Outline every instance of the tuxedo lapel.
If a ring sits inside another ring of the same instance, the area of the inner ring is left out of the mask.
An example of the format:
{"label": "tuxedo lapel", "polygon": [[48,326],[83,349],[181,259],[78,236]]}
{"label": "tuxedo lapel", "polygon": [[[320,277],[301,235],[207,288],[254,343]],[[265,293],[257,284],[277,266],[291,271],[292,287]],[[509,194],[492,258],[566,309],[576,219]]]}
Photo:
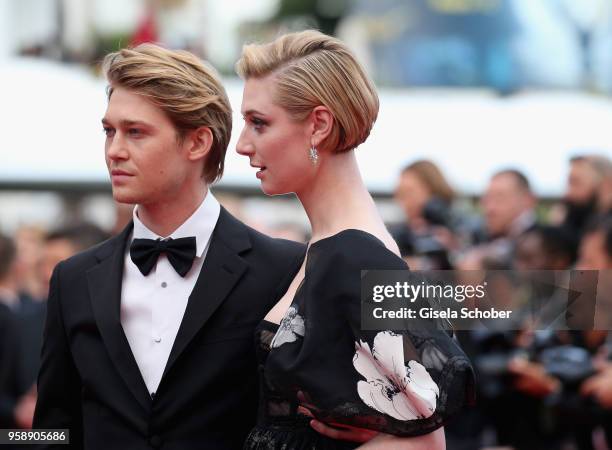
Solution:
{"label": "tuxedo lapel", "polygon": [[148,411],[151,405],[151,399],[120,322],[120,309],[122,281],[124,266],[125,249],[134,224],[130,224],[116,237],[101,248],[97,255],[100,260],[99,264],[90,269],[87,274],[90,295],[95,318],[103,341],[116,368],[138,402]]}
{"label": "tuxedo lapel", "polygon": [[225,209],[221,207],[221,212],[211,239],[210,245],[198,279],[189,298],[185,313],[167,363],[164,372],[163,380],[177,359],[198,332],[202,328],[217,309],[247,269],[247,264],[239,254],[251,247],[249,237],[243,225],[230,215]]}

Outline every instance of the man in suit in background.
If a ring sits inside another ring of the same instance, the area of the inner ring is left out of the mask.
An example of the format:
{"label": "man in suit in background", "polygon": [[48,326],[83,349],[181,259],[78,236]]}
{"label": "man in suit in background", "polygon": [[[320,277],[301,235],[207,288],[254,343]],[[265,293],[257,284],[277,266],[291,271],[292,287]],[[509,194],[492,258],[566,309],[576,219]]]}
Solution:
{"label": "man in suit in background", "polygon": [[106,135],[105,153],[115,201],[136,205],[132,222],[117,236],[59,264],[52,275],[42,354],[34,428],[69,428],[71,448],[100,449],[239,449],[255,420],[257,404],[257,378],[253,330],[276,301],[277,289],[291,264],[305,255],[303,245],[266,237],[241,223],[221,207],[209,190],[209,185],[221,176],[231,132],[231,109],[224,90],[213,71],[188,52],[171,51],[147,44],[108,55],[103,66],[109,83],[109,104],[102,122]]}
{"label": "man in suit in background", "polygon": [[511,268],[518,236],[536,224],[535,207],[537,203],[537,199],[531,189],[528,178],[521,172],[515,169],[506,169],[496,172],[491,178],[489,184],[481,199],[481,206],[484,214],[485,242],[470,249],[456,264],[457,268],[465,270],[497,269],[502,270]]}
{"label": "man in suit in background", "polygon": [[0,234],[0,428],[15,428],[19,426],[18,419],[15,414],[18,398],[22,393],[19,387],[19,342],[17,332],[17,318],[16,314],[19,304],[19,299],[15,274],[15,268],[16,248],[13,240],[6,236]]}
{"label": "man in suit in background", "polygon": [[[18,427],[28,429],[32,427],[34,411],[37,399],[36,380],[39,369],[42,338],[46,312],[46,297],[35,300],[28,296],[22,294],[19,312],[16,318],[17,337],[19,344],[19,390],[21,394],[15,409],[15,416]],[[109,235],[95,225],[83,222],[60,227],[53,230],[44,237],[44,243],[40,259],[37,264],[37,274],[45,292],[49,292],[49,283],[55,266],[61,261],[107,239]]]}

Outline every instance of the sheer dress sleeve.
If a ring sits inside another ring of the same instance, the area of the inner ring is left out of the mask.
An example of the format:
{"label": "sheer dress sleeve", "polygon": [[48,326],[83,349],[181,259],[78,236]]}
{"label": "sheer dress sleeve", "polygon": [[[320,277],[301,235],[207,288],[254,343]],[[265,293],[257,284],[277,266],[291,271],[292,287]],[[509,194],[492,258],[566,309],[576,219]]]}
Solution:
{"label": "sheer dress sleeve", "polygon": [[444,330],[369,331],[361,329],[361,305],[360,284],[361,270],[408,270],[404,261],[391,252],[375,237],[359,230],[347,230],[337,235],[314,243],[309,250],[305,277],[271,344],[271,351],[266,364],[266,381],[283,393],[309,405],[317,418],[328,423],[338,423],[371,429],[400,436],[415,436],[429,433],[442,426],[468,404],[474,401],[474,376],[470,362],[453,337]]}

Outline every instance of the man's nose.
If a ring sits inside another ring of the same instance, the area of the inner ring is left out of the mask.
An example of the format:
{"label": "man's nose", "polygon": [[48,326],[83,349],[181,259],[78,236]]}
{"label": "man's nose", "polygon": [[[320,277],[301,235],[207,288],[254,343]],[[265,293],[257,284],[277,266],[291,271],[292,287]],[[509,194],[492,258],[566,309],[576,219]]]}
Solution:
{"label": "man's nose", "polygon": [[112,160],[125,159],[127,158],[127,151],[125,147],[125,141],[117,134],[113,137],[111,142],[107,144],[107,150],[106,150],[108,158]]}

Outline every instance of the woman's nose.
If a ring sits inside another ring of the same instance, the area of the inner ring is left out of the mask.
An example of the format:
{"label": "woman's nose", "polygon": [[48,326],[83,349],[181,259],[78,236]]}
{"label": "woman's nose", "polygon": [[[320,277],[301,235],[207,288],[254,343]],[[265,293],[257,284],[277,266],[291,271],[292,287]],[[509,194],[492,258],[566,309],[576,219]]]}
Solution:
{"label": "woman's nose", "polygon": [[245,138],[244,133],[244,129],[240,136],[236,145],[236,150],[238,154],[245,156],[250,156],[254,154],[254,148],[252,144]]}

